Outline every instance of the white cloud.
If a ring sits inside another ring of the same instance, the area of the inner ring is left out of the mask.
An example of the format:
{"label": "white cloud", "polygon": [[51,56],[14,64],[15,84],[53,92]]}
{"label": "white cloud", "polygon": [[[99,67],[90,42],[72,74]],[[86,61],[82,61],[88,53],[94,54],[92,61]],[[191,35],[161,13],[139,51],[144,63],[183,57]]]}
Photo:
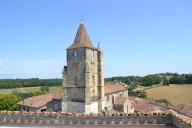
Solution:
{"label": "white cloud", "polygon": [[62,65],[59,61],[55,60],[20,60],[0,59],[0,78],[36,78],[56,78],[61,77]]}

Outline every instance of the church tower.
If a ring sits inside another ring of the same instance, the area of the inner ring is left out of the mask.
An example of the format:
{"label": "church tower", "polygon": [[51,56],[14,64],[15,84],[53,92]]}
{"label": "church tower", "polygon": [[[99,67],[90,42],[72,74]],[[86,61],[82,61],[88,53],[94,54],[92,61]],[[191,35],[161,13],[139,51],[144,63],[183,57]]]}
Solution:
{"label": "church tower", "polygon": [[62,111],[67,112],[89,113],[97,113],[104,109],[105,105],[104,94],[104,74],[103,53],[101,49],[99,47],[97,48],[94,47],[87,33],[84,25],[82,21],[79,27],[74,41],[72,45],[68,48],[67,49],[67,66],[64,67],[63,76],[63,80],[64,94]]}

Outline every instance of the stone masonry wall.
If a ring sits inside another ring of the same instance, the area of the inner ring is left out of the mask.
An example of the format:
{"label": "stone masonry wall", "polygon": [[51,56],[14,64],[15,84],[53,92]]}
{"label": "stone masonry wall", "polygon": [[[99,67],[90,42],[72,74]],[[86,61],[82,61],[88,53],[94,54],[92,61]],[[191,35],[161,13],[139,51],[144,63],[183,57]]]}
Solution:
{"label": "stone masonry wall", "polygon": [[0,123],[3,124],[11,124],[34,125],[32,124],[39,125],[75,125],[79,124],[84,125],[88,124],[91,125],[107,124],[112,125],[112,124],[117,125],[136,125],[141,124],[139,125],[146,124],[144,125],[151,124],[149,125],[162,124],[171,124],[179,128],[191,128],[192,124],[191,120],[187,120],[190,122],[188,122],[182,118],[180,118],[172,113],[168,112],[169,113],[163,113],[143,114],[105,114],[107,113],[99,114],[87,114],[67,113],[62,113],[51,112],[53,113],[47,112],[24,112],[12,111],[14,112],[8,111],[1,111],[0,114]]}

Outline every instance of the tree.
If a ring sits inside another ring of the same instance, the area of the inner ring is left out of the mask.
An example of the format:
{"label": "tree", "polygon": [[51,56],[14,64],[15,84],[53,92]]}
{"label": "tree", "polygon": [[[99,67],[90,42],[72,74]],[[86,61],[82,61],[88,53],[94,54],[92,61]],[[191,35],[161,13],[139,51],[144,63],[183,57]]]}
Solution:
{"label": "tree", "polygon": [[185,76],[186,78],[186,84],[192,84],[192,74],[189,74]]}
{"label": "tree", "polygon": [[128,86],[128,93],[130,96],[134,95],[134,88],[135,90],[138,86],[138,83],[134,82],[131,82]]}
{"label": "tree", "polygon": [[12,111],[16,110],[17,106],[17,104],[20,100],[21,98],[15,95],[11,94],[0,94],[0,110],[3,110]]}
{"label": "tree", "polygon": [[185,84],[186,83],[186,79],[184,75],[176,75],[171,78],[169,79],[171,80],[169,80],[171,84]]}
{"label": "tree", "polygon": [[167,76],[163,76],[163,85],[169,85],[169,82],[167,78],[165,77]]}

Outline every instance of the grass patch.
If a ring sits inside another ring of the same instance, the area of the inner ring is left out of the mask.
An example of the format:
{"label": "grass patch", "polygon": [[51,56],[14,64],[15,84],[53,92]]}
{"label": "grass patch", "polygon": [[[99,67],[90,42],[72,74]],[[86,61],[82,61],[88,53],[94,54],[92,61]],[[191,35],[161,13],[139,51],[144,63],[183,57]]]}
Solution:
{"label": "grass patch", "polygon": [[177,84],[177,86],[175,83],[174,85],[166,86],[164,86],[156,87],[145,90],[147,94],[148,98],[151,98],[155,100],[165,99],[171,103],[172,105],[176,105],[183,104],[188,106],[192,106],[192,85]]}
{"label": "grass patch", "polygon": [[[40,91],[41,91],[41,86],[37,86],[39,87],[25,87],[21,88],[7,89],[0,89],[0,93],[3,94],[19,93],[34,93]],[[50,92],[58,92],[62,91],[62,86],[56,86],[52,87],[49,87]]]}

